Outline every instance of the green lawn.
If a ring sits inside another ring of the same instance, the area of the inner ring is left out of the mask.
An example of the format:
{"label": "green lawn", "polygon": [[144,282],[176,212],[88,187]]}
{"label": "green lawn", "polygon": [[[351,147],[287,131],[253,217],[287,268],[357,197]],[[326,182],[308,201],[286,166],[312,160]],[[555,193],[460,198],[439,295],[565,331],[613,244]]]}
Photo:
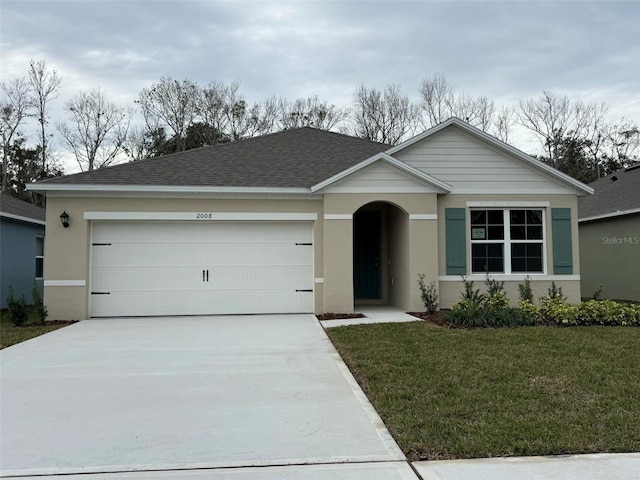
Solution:
{"label": "green lawn", "polygon": [[63,322],[41,326],[37,326],[33,325],[18,327],[13,326],[8,317],[7,312],[2,312],[0,315],[0,349],[25,341],[38,336],[58,329],[67,325],[68,323]]}
{"label": "green lawn", "polygon": [[362,325],[328,329],[328,334],[400,446],[411,460],[640,451],[640,328],[620,327],[527,327],[508,329],[453,330],[434,326],[426,322]]}

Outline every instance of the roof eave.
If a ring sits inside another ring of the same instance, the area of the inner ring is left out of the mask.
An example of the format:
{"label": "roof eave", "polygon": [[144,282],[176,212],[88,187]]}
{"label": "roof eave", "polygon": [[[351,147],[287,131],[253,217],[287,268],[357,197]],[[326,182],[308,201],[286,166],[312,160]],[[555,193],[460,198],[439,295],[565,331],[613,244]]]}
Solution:
{"label": "roof eave", "polygon": [[620,210],[613,212],[581,218],[577,218],[579,223],[592,221],[627,215],[633,214],[640,213],[640,208],[633,209],[625,210]]}
{"label": "roof eave", "polygon": [[8,213],[2,212],[0,212],[0,217],[3,217],[11,219],[39,225],[46,225],[46,221],[23,216]]}
{"label": "roof eave", "polygon": [[309,188],[291,187],[243,187],[221,186],[183,186],[161,185],[107,185],[85,184],[48,184],[36,183],[27,185],[28,190],[41,193],[52,192],[90,192],[94,193],[98,192],[111,193],[117,192],[126,193],[234,193],[259,194],[308,194],[312,193]]}

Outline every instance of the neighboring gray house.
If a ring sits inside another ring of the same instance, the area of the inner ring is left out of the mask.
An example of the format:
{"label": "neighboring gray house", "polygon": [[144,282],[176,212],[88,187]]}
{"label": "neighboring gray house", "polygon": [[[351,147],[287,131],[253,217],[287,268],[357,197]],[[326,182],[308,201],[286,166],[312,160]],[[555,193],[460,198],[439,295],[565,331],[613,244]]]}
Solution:
{"label": "neighboring gray house", "polygon": [[640,301],[640,163],[602,178],[590,184],[594,191],[593,196],[586,196],[578,198],[581,281],[581,291],[584,296],[592,295],[602,283],[603,287],[601,298],[631,300]]}
{"label": "neighboring gray house", "polygon": [[35,280],[42,294],[43,287],[44,242],[45,230],[45,209],[20,200],[5,194],[1,194],[0,201],[0,284],[1,308],[6,308],[6,301],[11,285],[17,297],[24,295],[28,302],[31,302],[33,285]]}

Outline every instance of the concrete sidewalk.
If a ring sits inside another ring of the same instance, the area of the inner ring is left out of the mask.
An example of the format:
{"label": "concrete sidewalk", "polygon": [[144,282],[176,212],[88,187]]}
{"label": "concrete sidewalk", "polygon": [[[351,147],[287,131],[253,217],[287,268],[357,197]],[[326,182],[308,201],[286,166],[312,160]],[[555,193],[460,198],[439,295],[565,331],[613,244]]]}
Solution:
{"label": "concrete sidewalk", "polygon": [[511,480],[516,479],[539,480],[640,480],[640,453],[630,453],[628,454],[601,454],[575,455],[551,457],[524,457],[416,462],[412,464],[424,480]]}

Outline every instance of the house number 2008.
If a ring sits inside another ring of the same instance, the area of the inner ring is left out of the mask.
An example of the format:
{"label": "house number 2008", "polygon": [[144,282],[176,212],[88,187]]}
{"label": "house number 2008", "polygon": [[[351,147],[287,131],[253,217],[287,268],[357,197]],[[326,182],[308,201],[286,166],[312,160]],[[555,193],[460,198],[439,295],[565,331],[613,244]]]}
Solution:
{"label": "house number 2008", "polygon": [[197,213],[196,215],[196,219],[211,219],[213,218],[213,214],[211,213]]}

